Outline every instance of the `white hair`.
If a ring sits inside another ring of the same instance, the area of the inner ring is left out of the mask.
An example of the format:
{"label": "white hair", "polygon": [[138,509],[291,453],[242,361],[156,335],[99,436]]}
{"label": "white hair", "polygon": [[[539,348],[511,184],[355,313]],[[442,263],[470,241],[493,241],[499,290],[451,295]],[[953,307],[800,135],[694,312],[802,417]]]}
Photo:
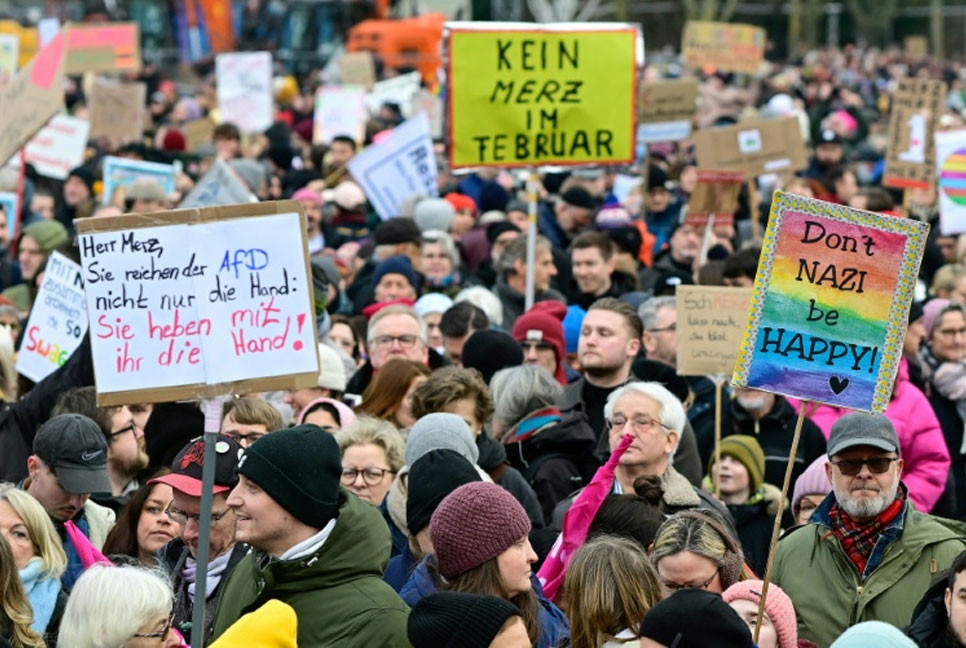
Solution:
{"label": "white hair", "polygon": [[451,261],[454,270],[458,269],[460,262],[459,252],[451,235],[444,231],[433,229],[424,231],[421,238],[423,249],[427,245],[439,245],[444,253]]}
{"label": "white hair", "polygon": [[74,585],[64,611],[57,644],[58,648],[121,648],[151,620],[172,613],[173,597],[171,584],[163,572],[130,565],[116,566],[94,565],[85,571]]}
{"label": "white hair", "polygon": [[453,300],[457,303],[463,301],[469,302],[484,312],[491,326],[503,328],[503,310],[502,305],[498,297],[490,290],[482,286],[473,286],[462,289]]}
{"label": "white hair", "polygon": [[504,429],[510,428],[535,411],[555,405],[563,395],[563,386],[547,371],[541,367],[530,365],[523,365],[499,370],[491,380],[491,390],[494,402],[494,417],[504,425]]}
{"label": "white hair", "polygon": [[646,300],[638,307],[638,314],[642,322],[645,331],[652,329],[656,326],[658,313],[662,308],[669,307],[676,308],[676,297],[672,296],[657,296]]}
{"label": "white hair", "polygon": [[633,393],[645,396],[657,402],[659,406],[659,417],[661,424],[669,430],[677,433],[680,438],[686,423],[686,414],[680,401],[668,390],[661,384],[657,382],[650,382],[637,381],[630,382],[611,392],[604,407],[604,415],[606,420],[611,420],[616,402],[626,394]]}
{"label": "white hair", "polygon": [[428,328],[425,322],[418,314],[414,308],[403,304],[394,304],[380,309],[371,319],[368,324],[367,331],[367,345],[371,345],[376,336],[374,331],[378,323],[386,317],[393,315],[407,315],[413,318],[418,325],[420,338],[423,344],[428,344]]}

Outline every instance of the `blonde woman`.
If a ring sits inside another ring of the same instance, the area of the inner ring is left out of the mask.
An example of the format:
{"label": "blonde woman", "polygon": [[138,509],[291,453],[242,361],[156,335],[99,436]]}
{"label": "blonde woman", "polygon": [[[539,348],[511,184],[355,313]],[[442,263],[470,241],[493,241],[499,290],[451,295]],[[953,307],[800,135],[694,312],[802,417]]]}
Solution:
{"label": "blonde woman", "polygon": [[749,578],[751,574],[744,565],[743,553],[737,541],[731,536],[721,518],[715,513],[705,510],[691,509],[674,514],[660,527],[654,540],[651,558],[663,585],[669,594],[682,589],[702,589],[719,594],[735,583]]}
{"label": "blonde woman", "polygon": [[403,453],[405,442],[396,428],[389,422],[369,416],[360,416],[354,423],[337,431],[335,437],[341,451],[343,468],[342,485],[353,492],[359,497],[377,506],[382,504],[397,472],[402,468],[404,462]]}
{"label": "blonde woman", "polygon": [[42,505],[30,495],[10,484],[1,484],[0,489],[0,532],[8,542],[26,595],[29,599],[33,614],[32,629],[36,632],[44,634],[49,641],[55,638],[66,601],[66,595],[62,590],[60,577],[66,569],[67,559],[60,540],[54,527]]}
{"label": "blonde woman", "polygon": [[636,641],[638,628],[648,610],[662,599],[663,590],[657,574],[647,555],[639,545],[631,540],[614,536],[602,535],[586,543],[575,552],[567,569],[564,590],[567,613],[571,621],[571,648],[617,648]]}
{"label": "blonde woman", "polygon": [[44,648],[45,644],[43,636],[31,629],[32,617],[29,601],[24,593],[22,584],[16,570],[11,549],[4,536],[0,534],[0,640],[5,640],[15,648]]}

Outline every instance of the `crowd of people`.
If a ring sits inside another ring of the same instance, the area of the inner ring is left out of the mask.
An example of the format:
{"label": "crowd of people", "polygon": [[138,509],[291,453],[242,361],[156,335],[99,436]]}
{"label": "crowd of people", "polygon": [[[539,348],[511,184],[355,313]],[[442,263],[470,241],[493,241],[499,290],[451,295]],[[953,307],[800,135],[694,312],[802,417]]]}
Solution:
{"label": "crowd of people", "polygon": [[[691,140],[651,144],[643,164],[626,168],[585,167],[539,174],[536,255],[528,268],[525,176],[500,168],[455,175],[447,167],[444,142],[437,142],[438,197],[413,195],[394,219],[379,220],[346,165],[367,143],[403,121],[402,106],[386,103],[368,121],[364,143],[340,134],[328,145],[313,144],[312,107],[318,79],[277,78],[274,125],[263,133],[243,134],[230,122],[215,126],[210,143],[188,150],[183,126],[217,111],[211,69],[187,86],[147,67],[149,121],[141,141],[91,140],[85,162],[57,184],[25,168],[20,214],[0,213],[0,618],[0,647],[141,648],[185,646],[193,631],[194,607],[203,601],[207,647],[370,646],[545,648],[884,646],[966,647],[966,295],[966,235],[940,235],[935,191],[913,190],[900,197],[880,184],[890,97],[900,77],[940,78],[950,83],[941,128],[963,126],[966,108],[963,67],[886,50],[818,50],[749,79],[703,70],[694,128],[732,124],[749,116],[797,116],[812,158],[795,176],[761,178],[756,193],[741,193],[735,223],[705,232],[683,218],[698,175]],[[99,407],[89,339],[50,375],[35,384],[15,372],[15,356],[53,251],[78,259],[74,219],[171,210],[216,160],[223,160],[259,200],[293,198],[305,209],[321,367],[314,387],[234,396],[224,402],[217,440],[207,562],[199,562],[205,417],[198,402],[159,402]],[[677,285],[752,286],[762,245],[751,226],[777,189],[932,224],[892,394],[884,415],[858,413],[748,388],[724,389],[719,447],[715,441],[715,387],[710,377],[677,373]],[[143,179],[102,201],[101,161],[105,155],[183,164],[174,195]],[[82,84],[69,84],[65,103],[72,116],[88,115]],[[677,63],[645,66],[644,82],[680,73]],[[790,452],[798,414],[805,416],[797,453]],[[775,564],[759,617],[769,555]],[[527,274],[533,275],[534,305],[526,309]],[[782,539],[771,546],[775,516],[781,517]],[[787,464],[793,467],[787,498],[781,490]],[[618,177],[637,179],[620,192]]]}

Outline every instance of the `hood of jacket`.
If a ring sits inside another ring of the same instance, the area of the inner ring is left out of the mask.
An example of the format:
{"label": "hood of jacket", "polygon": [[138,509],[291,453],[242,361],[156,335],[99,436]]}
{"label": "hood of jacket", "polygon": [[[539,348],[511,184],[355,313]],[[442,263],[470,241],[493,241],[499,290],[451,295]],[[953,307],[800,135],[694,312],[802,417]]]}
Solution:
{"label": "hood of jacket", "polygon": [[476,439],[476,443],[479,450],[479,454],[478,465],[485,471],[490,471],[507,461],[507,455],[506,451],[502,445],[491,437],[485,432],[481,432]]}
{"label": "hood of jacket", "polygon": [[942,572],[926,591],[915,608],[912,617],[912,622],[904,630],[905,634],[915,642],[917,646],[924,648],[942,648],[948,646],[952,648],[957,644],[947,641],[949,620],[944,601],[946,586],[946,572]]}
{"label": "hood of jacket", "polygon": [[[505,444],[506,451],[519,456],[525,461],[529,461],[541,455],[553,452],[580,455],[590,457],[595,450],[597,441],[594,433],[587,422],[586,417],[580,412],[564,412],[559,423],[540,429],[538,433],[522,441],[509,440]],[[481,449],[481,464],[482,462],[482,447]]]}

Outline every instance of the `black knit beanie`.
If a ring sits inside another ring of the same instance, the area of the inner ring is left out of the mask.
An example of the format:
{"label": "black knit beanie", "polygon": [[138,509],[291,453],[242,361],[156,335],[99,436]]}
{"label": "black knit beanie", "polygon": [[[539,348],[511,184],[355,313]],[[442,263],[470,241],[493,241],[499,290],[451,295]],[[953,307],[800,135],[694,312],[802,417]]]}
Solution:
{"label": "black knit beanie", "polygon": [[520,610],[512,603],[499,597],[457,592],[442,592],[423,597],[412,609],[407,622],[408,639],[414,648],[488,648],[503,626],[511,617],[521,615]]}
{"label": "black knit beanie", "polygon": [[442,500],[454,490],[464,484],[481,480],[476,468],[466,459],[454,450],[440,449],[430,451],[414,462],[409,471],[408,482],[408,492],[406,506],[407,527],[413,536],[429,525],[433,513]]}
{"label": "black knit beanie", "polygon": [[484,382],[489,383],[495,373],[501,369],[522,365],[524,358],[520,346],[508,333],[489,329],[474,332],[467,340],[463,347],[462,358],[463,367],[477,369],[482,375]]}
{"label": "black knit beanie", "polygon": [[667,646],[673,645],[679,648],[704,648],[712,644],[717,648],[754,648],[751,634],[748,627],[733,609],[717,594],[698,589],[683,589],[657,604],[647,612],[640,627],[639,637],[652,639]]}
{"label": "black knit beanie", "polygon": [[253,481],[294,517],[311,527],[321,530],[337,513],[342,467],[340,450],[334,437],[316,425],[306,424],[264,435],[249,447],[239,462],[237,472]]}

